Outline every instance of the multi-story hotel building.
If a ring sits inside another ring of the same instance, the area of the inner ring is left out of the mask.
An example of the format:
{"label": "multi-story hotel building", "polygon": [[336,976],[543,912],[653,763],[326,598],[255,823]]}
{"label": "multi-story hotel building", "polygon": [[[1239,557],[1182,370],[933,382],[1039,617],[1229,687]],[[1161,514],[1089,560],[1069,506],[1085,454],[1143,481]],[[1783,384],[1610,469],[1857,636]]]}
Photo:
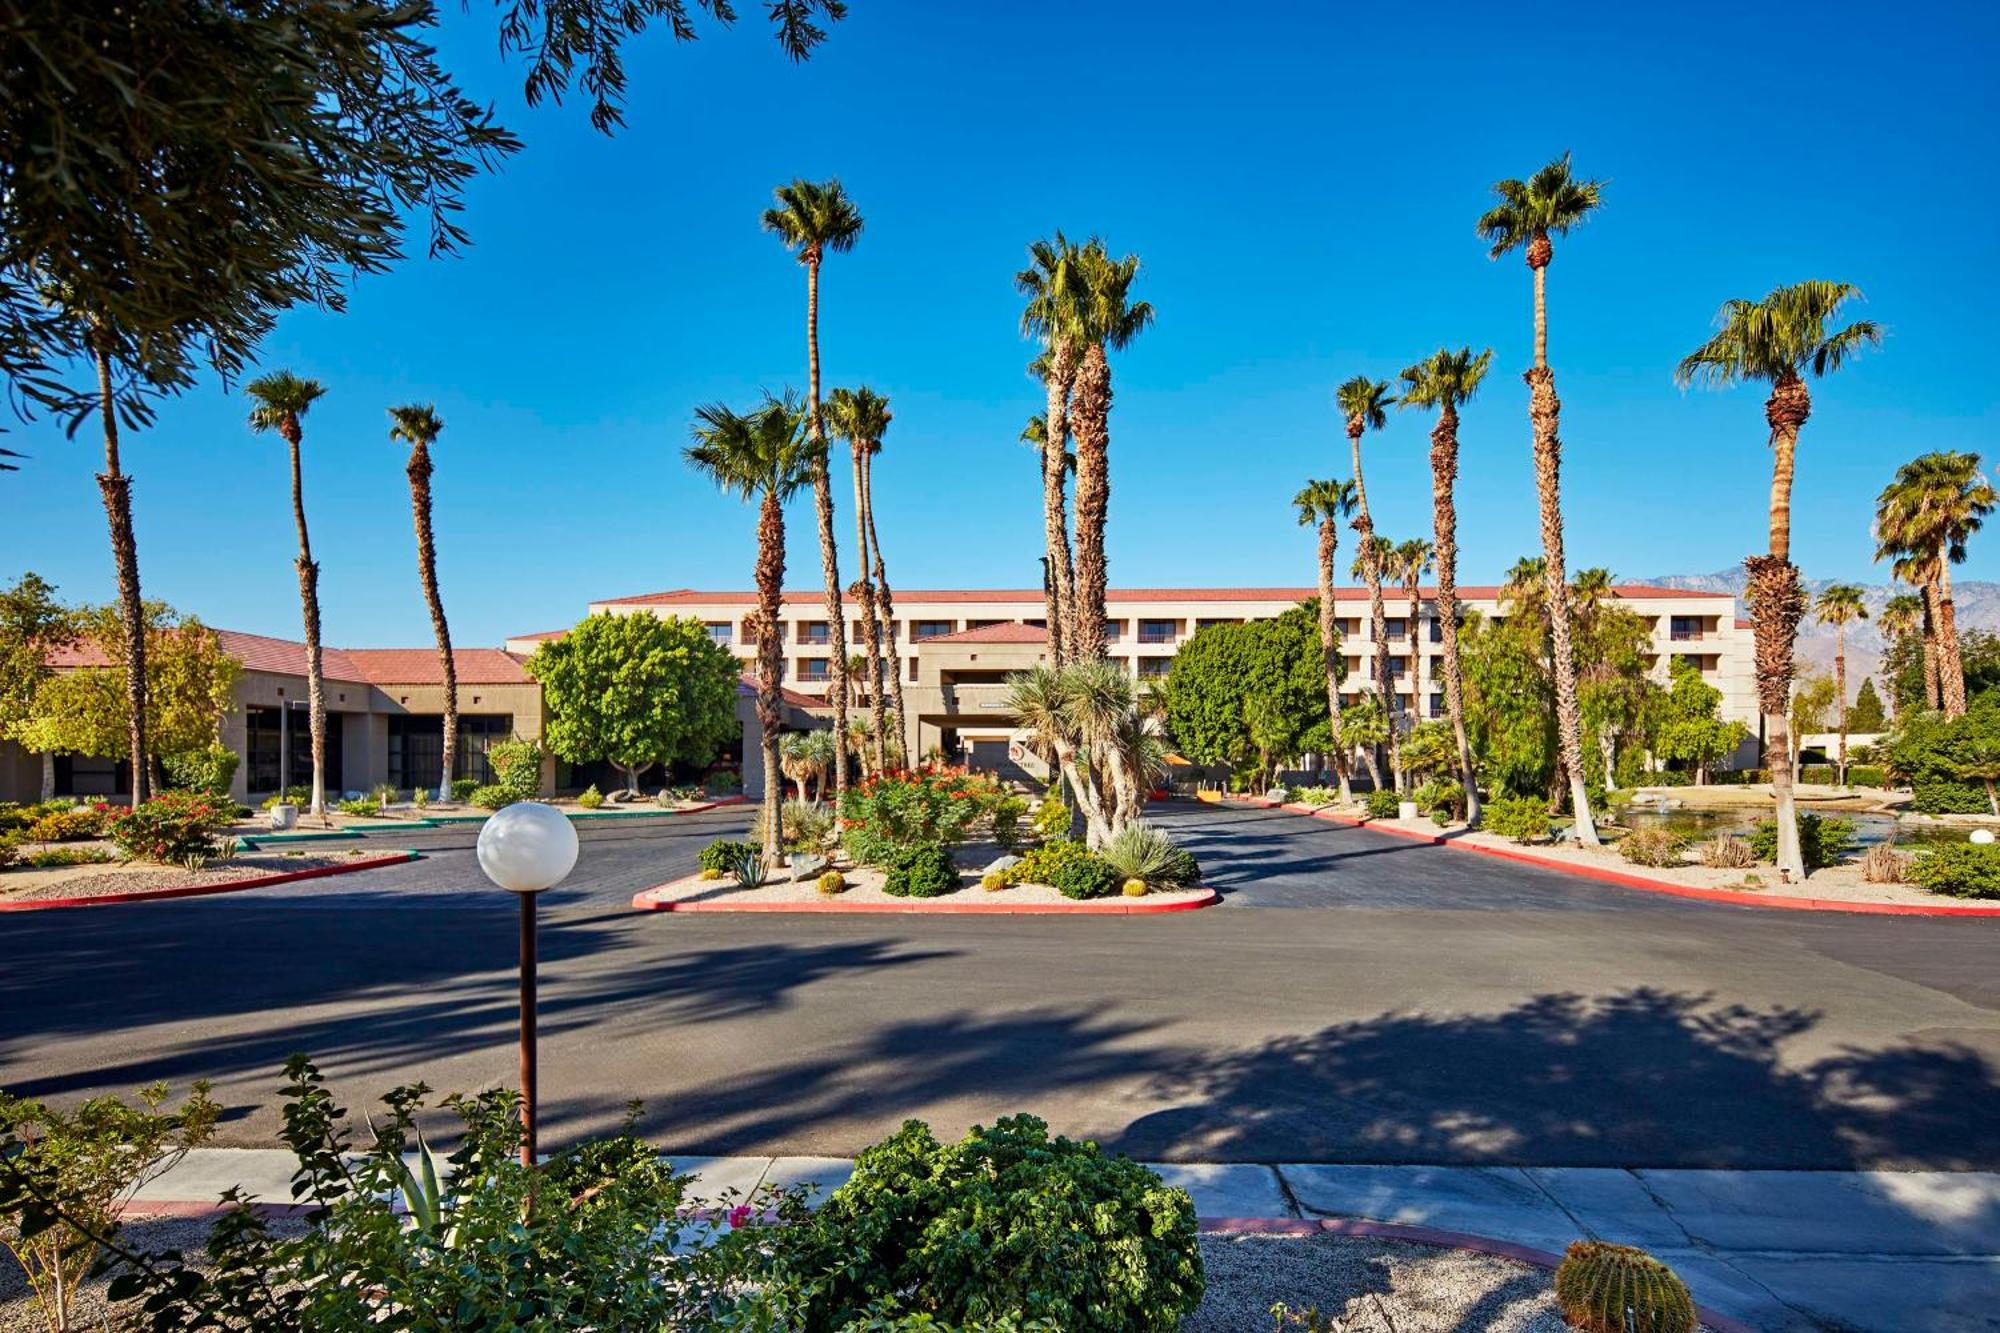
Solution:
{"label": "multi-story hotel building", "polygon": [[[1017,735],[1005,703],[1007,676],[1041,660],[1046,646],[1044,597],[1039,590],[897,590],[890,636],[905,692],[909,754],[925,754],[935,747],[978,764],[997,761]],[[1621,605],[1643,618],[1653,630],[1649,667],[1664,681],[1672,657],[1688,658],[1722,693],[1722,713],[1757,730],[1752,636],[1731,595],[1621,584],[1613,590]],[[1107,595],[1106,651],[1141,680],[1166,674],[1178,647],[1205,625],[1275,617],[1318,592],[1308,587],[1110,589]],[[1402,704],[1424,718],[1445,716],[1433,588],[1422,588],[1416,624],[1409,624],[1407,596],[1400,589],[1386,596],[1393,683]],[[755,653],[755,593],[680,590],[592,601],[589,611],[695,618],[705,624],[711,637],[744,658],[748,672]],[[799,694],[824,697],[831,672],[830,631],[819,592],[786,592],[780,626],[786,686]],[[1366,590],[1344,586],[1335,592],[1346,664],[1345,695],[1362,692],[1373,652]],[[1469,586],[1458,590],[1462,609],[1488,616],[1504,615],[1497,586]],[[508,650],[525,653],[554,632],[508,640]],[[848,604],[850,653],[861,643],[857,607]]]}

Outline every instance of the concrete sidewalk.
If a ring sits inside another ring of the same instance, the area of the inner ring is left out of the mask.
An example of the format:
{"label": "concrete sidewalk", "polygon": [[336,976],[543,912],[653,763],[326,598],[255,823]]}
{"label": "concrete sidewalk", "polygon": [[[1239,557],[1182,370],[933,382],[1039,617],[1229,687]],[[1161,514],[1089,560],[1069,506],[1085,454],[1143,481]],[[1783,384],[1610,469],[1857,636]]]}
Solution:
{"label": "concrete sidewalk", "polygon": [[[2000,1329],[2000,1173],[1903,1173],[1221,1164],[1162,1164],[1152,1168],[1191,1194],[1202,1218],[1356,1218],[1477,1234],[1559,1253],[1571,1241],[1586,1235],[1642,1246],[1672,1265],[1689,1282],[1698,1301],[1761,1329],[1952,1333]],[[142,1202],[205,1202],[238,1183],[264,1202],[290,1203],[290,1155],[279,1150],[215,1149],[195,1152],[141,1193]],[[798,1157],[679,1157],[674,1165],[698,1176],[701,1201],[797,1183],[832,1189],[848,1177],[852,1164],[842,1159]]]}

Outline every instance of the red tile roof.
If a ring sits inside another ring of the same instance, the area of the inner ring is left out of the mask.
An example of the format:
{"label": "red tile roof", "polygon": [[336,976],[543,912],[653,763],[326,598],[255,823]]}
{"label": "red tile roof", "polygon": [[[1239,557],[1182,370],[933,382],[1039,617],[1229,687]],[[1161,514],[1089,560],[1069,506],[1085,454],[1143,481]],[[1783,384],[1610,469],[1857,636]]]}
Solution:
{"label": "red tile roof", "polygon": [[[443,683],[438,656],[434,648],[404,649],[346,649],[322,647],[322,670],[327,680],[358,684],[389,685],[437,685]],[[300,642],[218,628],[215,632],[224,651],[241,662],[246,670],[300,676],[306,675],[305,647]],[[532,681],[517,659],[501,650],[484,648],[454,648],[454,660],[460,685],[525,684]],[[113,660],[86,640],[52,653],[49,664],[58,668],[113,666]]]}
{"label": "red tile roof", "polygon": [[[1301,601],[1317,596],[1317,589],[1309,586],[1162,588],[1115,588],[1107,590],[1106,602]],[[757,600],[755,591],[677,589],[623,597],[599,599],[591,605],[642,606],[753,606]],[[905,604],[1043,603],[1042,589],[896,589],[896,600]],[[1664,599],[1711,599],[1729,594],[1621,583],[1611,589],[1618,597]],[[1498,585],[1460,585],[1459,597],[1472,600],[1494,600],[1501,594]],[[782,595],[786,603],[817,605],[824,600],[821,590],[788,590]],[[1349,585],[1336,589],[1337,602],[1366,601],[1367,593],[1364,587]],[[1435,587],[1422,587],[1419,595],[1427,598],[1435,595]]]}
{"label": "red tile roof", "polygon": [[1048,637],[1045,628],[1014,622],[1007,622],[965,630],[950,634],[930,636],[920,641],[925,644],[945,643],[998,644],[1014,643],[1019,644],[1046,642]]}
{"label": "red tile roof", "polygon": [[[779,695],[784,702],[803,708],[828,707],[827,701],[823,698],[817,698],[780,686]],[[739,676],[739,695],[754,695],[758,692],[759,684],[755,674],[744,673]]]}

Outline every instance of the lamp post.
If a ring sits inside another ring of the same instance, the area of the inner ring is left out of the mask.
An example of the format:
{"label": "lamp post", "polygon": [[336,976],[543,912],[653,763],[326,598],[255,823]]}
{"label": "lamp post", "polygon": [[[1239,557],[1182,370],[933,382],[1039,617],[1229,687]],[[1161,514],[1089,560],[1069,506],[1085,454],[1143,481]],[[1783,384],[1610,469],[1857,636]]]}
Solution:
{"label": "lamp post", "polygon": [[536,1164],[537,1088],[536,1013],[537,996],[536,901],[538,894],[565,879],[578,858],[578,837],[569,819],[551,806],[536,802],[519,802],[503,807],[487,820],[477,839],[476,857],[484,874],[499,887],[517,894],[520,913],[520,1076],[523,1164],[531,1168]]}

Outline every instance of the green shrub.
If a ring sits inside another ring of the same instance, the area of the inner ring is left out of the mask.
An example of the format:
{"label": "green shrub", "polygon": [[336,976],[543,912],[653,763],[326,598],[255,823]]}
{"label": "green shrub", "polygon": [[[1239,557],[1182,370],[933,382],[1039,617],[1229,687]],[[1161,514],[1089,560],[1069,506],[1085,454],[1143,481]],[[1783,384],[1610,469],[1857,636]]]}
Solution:
{"label": "green shrub", "polygon": [[1008,793],[995,798],[990,807],[991,828],[994,841],[1002,851],[1012,853],[1022,844],[1021,820],[1029,811],[1028,802],[1020,796]]}
{"label": "green shrub", "polygon": [[1070,860],[1090,856],[1089,851],[1083,843],[1064,838],[1055,838],[1023,853],[1015,864],[1003,872],[1011,884],[1051,884],[1058,869]]}
{"label": "green shrub", "polygon": [[1496,798],[1488,805],[1484,813],[1484,826],[1488,831],[1521,844],[1541,840],[1549,836],[1551,825],[1550,805],[1545,798],[1530,796]]}
{"label": "green shrub", "polygon": [[604,797],[594,782],[576,797],[578,806],[586,810],[596,810],[604,804]]}
{"label": "green shrub", "polygon": [[1613,773],[1614,785],[1620,788],[1631,789],[1646,785],[1650,777],[1646,765],[1646,757],[1642,749],[1636,746],[1626,746],[1618,755]]}
{"label": "green shrub", "polygon": [[113,854],[100,847],[92,846],[52,846],[27,854],[22,862],[31,869],[50,869],[109,863],[116,859]]}
{"label": "green shrub", "polygon": [[1399,794],[1390,790],[1372,790],[1365,797],[1366,812],[1369,818],[1383,819],[1396,817],[1400,802]]}
{"label": "green shrub", "polygon": [[1983,899],[2000,898],[2000,844],[1949,843],[1929,846],[1917,852],[1908,867],[1908,881],[1930,892],[1960,898]]}
{"label": "green shrub", "polygon": [[52,843],[91,840],[103,836],[110,810],[108,806],[99,805],[91,807],[50,809],[34,820],[25,831],[25,840],[43,843]]}
{"label": "green shrub", "polygon": [[1912,809],[1923,814],[1988,814],[1991,808],[1983,784],[1938,776],[1919,776],[1912,781]]}
{"label": "green shrub", "polygon": [[495,776],[495,784],[508,793],[510,801],[532,800],[539,794],[543,751],[538,742],[518,737],[511,737],[489,747],[486,758]]}
{"label": "green shrub", "polygon": [[1118,895],[1125,877],[1101,856],[1087,852],[1084,856],[1070,858],[1056,868],[1048,883],[1064,896],[1074,900],[1086,900]]}
{"label": "green shrub", "polygon": [[474,778],[467,777],[453,779],[449,785],[452,800],[457,803],[465,803],[469,801],[475,791],[482,785]]}
{"label": "green shrub", "polygon": [[428,808],[431,802],[431,794],[428,788],[419,787],[412,790],[412,805],[421,811]]}
{"label": "green shrub", "polygon": [[1191,1197],[1128,1158],[1107,1156],[1091,1143],[1049,1137],[1044,1122],[1023,1114],[974,1130],[956,1144],[942,1145],[916,1120],[860,1155],[853,1176],[815,1212],[772,1236],[774,1277],[768,1288],[779,1326],[810,1331],[883,1327],[867,1320],[885,1311],[916,1316],[943,1328],[1020,1328],[1025,1323],[1066,1333],[1174,1333],[1205,1292]]}
{"label": "green shrub", "polygon": [[381,805],[378,797],[372,796],[337,801],[335,808],[341,813],[354,817],[372,818],[381,815]]}
{"label": "green shrub", "polygon": [[1689,840],[1684,836],[1663,828],[1638,828],[1617,841],[1616,848],[1623,859],[1632,864],[1657,868],[1681,866]]}
{"label": "green shrub", "polygon": [[723,874],[728,874],[743,857],[756,855],[760,849],[746,842],[719,839],[707,845],[698,856],[699,866],[701,870],[710,870]]}
{"label": "green shrub", "polygon": [[1123,878],[1138,879],[1149,884],[1177,886],[1199,882],[1199,867],[1192,855],[1181,848],[1162,830],[1143,822],[1134,822],[1125,826],[1106,843],[1099,855]]}
{"label": "green shrub", "polygon": [[1461,784],[1455,780],[1447,778],[1433,778],[1418,788],[1413,797],[1421,810],[1440,825],[1464,819],[1466,806],[1465,792]]}
{"label": "green shrub", "polygon": [[[1856,845],[1855,826],[1851,820],[1805,812],[1796,818],[1802,859],[1808,872],[1834,865],[1852,853]],[[1747,840],[1757,860],[1769,863],[1775,862],[1777,851],[1777,822],[1773,819],[1758,822]]]}
{"label": "green shrub", "polygon": [[112,820],[107,835],[127,858],[196,868],[226,851],[217,835],[235,819],[236,806],[205,794],[169,791]]}
{"label": "green shrub", "polygon": [[1884,788],[1888,786],[1888,777],[1885,768],[1874,764],[1850,763],[1848,770],[1848,781],[1851,786],[1861,786],[1877,788]]}
{"label": "green shrub", "polygon": [[203,749],[186,753],[162,756],[161,764],[171,784],[179,788],[220,796],[228,794],[239,763],[239,755],[221,744],[213,744]]}
{"label": "green shrub", "polygon": [[1553,1281],[1565,1323],[1585,1333],[1694,1333],[1698,1323],[1695,1307],[1686,1284],[1668,1267],[1640,1249],[1593,1240],[1571,1243]]}
{"label": "green shrub", "polygon": [[493,811],[503,808],[522,799],[500,784],[485,784],[475,786],[469,794],[469,803],[478,808]]}
{"label": "green shrub", "polygon": [[1067,837],[1072,826],[1072,814],[1065,803],[1052,794],[1046,797],[1037,805],[1033,817],[1033,832],[1039,838],[1045,841]]}
{"label": "green shrub", "polygon": [[942,843],[928,842],[898,847],[891,855],[882,889],[885,894],[898,897],[932,898],[956,891],[960,886],[960,877],[948,849]]}
{"label": "green shrub", "polygon": [[1327,786],[1301,787],[1292,793],[1293,802],[1315,807],[1321,807],[1334,803],[1338,798],[1338,790]]}
{"label": "green shrub", "polygon": [[702,785],[704,790],[713,796],[725,796],[740,792],[742,788],[742,780],[740,772],[733,770],[719,770],[705,777]]}
{"label": "green shrub", "polygon": [[0,871],[15,864],[18,857],[19,837],[14,831],[0,833]]}
{"label": "green shrub", "polygon": [[280,804],[290,804],[303,807],[310,802],[310,789],[303,786],[295,786],[271,794],[264,798],[260,804],[261,809],[268,811]]}

